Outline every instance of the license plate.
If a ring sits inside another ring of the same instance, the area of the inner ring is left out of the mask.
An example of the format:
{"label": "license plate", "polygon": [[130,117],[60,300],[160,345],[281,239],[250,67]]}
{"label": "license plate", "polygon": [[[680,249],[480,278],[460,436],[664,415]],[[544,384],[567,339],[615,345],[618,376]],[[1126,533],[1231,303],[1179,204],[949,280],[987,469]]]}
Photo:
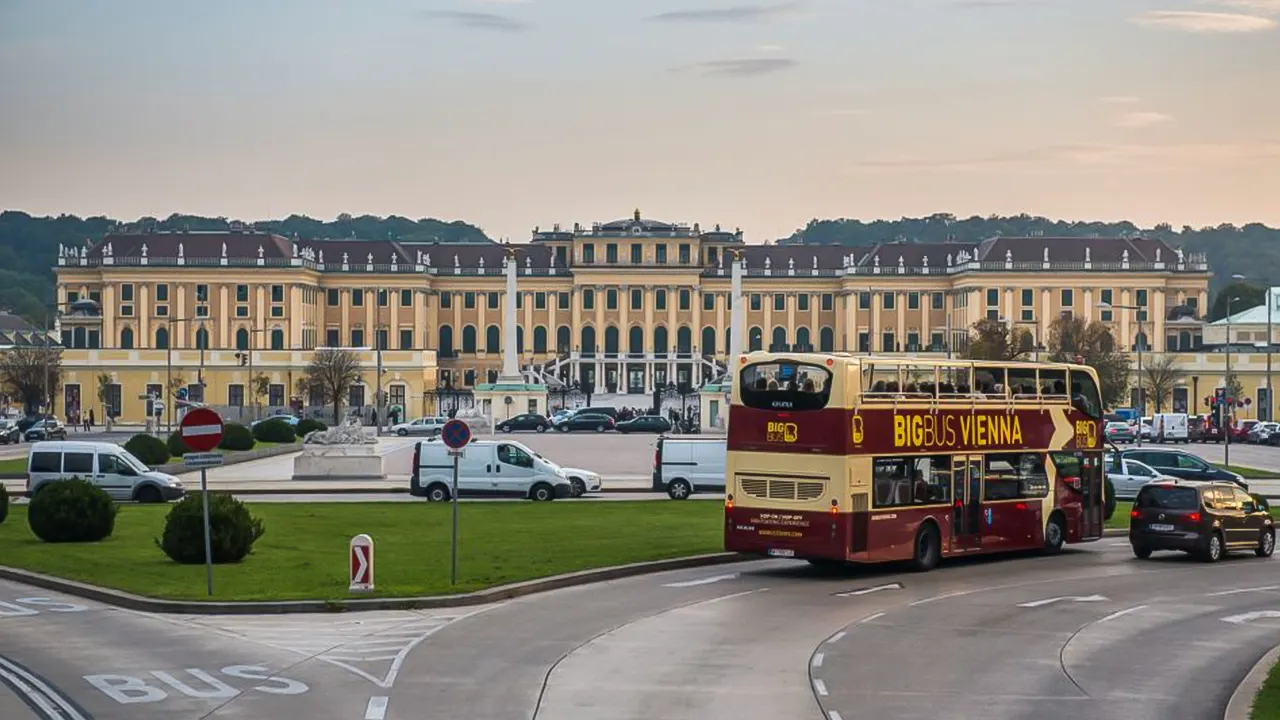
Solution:
{"label": "license plate", "polygon": [[788,549],[768,549],[768,555],[776,557],[794,557],[795,553],[794,550]]}
{"label": "license plate", "polygon": [[1169,524],[1149,524],[1149,530],[1157,532],[1171,532],[1174,530],[1174,526]]}

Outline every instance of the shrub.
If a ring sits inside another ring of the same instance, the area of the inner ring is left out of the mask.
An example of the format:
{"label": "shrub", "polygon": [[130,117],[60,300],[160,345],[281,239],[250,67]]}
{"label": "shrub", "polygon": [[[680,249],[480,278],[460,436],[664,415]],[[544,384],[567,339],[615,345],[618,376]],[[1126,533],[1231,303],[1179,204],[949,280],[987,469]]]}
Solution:
{"label": "shrub", "polygon": [[1110,520],[1115,512],[1117,503],[1115,496],[1115,491],[1114,486],[1110,478],[1105,478],[1105,519]]}
{"label": "shrub", "polygon": [[314,431],[322,431],[327,429],[327,425],[319,420],[311,419],[302,419],[295,428],[295,433],[298,439],[304,438],[310,433]]}
{"label": "shrub", "polygon": [[279,443],[291,443],[296,441],[294,430],[284,419],[272,418],[255,424],[252,429],[254,437],[257,441]]}
{"label": "shrub", "polygon": [[[253,543],[265,533],[263,521],[253,517],[246,506],[226,492],[209,493],[209,510],[212,562],[217,563],[238,563],[251,552]],[[162,538],[156,540],[157,546],[174,561],[185,564],[197,564],[205,562],[203,523],[202,495],[194,492],[175,505],[167,516]]]}
{"label": "shrub", "polygon": [[247,427],[236,423],[225,423],[223,429],[223,436],[218,448],[233,451],[242,451],[251,450],[255,444],[254,436]]}
{"label": "shrub", "polygon": [[7,490],[0,484],[0,523],[3,523],[7,517],[9,509],[9,495]]}
{"label": "shrub", "polygon": [[165,441],[148,434],[142,433],[135,435],[124,444],[124,448],[146,465],[154,467],[166,464],[170,457],[171,453]]}
{"label": "shrub", "polygon": [[56,481],[42,485],[30,502],[27,514],[29,525],[33,533],[43,541],[52,543],[69,542],[95,542],[110,536],[113,532],[115,519],[118,508],[106,492],[92,483],[75,477],[67,480]]}
{"label": "shrub", "polygon": [[182,439],[180,432],[175,431],[167,437],[166,444],[170,457],[179,458],[183,455],[194,452],[185,443]]}

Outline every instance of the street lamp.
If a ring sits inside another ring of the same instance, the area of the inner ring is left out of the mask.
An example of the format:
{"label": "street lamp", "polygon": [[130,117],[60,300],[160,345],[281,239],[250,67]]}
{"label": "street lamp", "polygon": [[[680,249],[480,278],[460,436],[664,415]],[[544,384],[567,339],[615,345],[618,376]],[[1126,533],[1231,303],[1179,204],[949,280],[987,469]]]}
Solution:
{"label": "street lamp", "polygon": [[[1226,302],[1226,347],[1224,385],[1231,380],[1231,344],[1232,340],[1231,333],[1231,302],[1237,302],[1240,298],[1228,296]],[[1224,429],[1224,465],[1230,468],[1229,453],[1231,434],[1229,427]],[[1228,419],[1227,426],[1235,424],[1229,420],[1234,416],[1234,405],[1240,399],[1229,396]],[[1232,395],[1227,387],[1224,393],[1228,396]]]}
{"label": "street lamp", "polygon": [[[1272,371],[1272,352],[1273,338],[1272,309],[1274,302],[1271,292],[1272,283],[1269,279],[1263,296],[1267,306],[1266,360],[1266,395],[1267,399],[1265,420],[1269,422],[1273,420],[1273,409],[1275,405],[1275,400],[1273,396]],[[1247,277],[1242,274],[1232,274],[1231,279],[1238,281],[1246,281]],[[1228,311],[1228,324],[1230,324],[1230,315]],[[1228,303],[1233,299],[1228,298]]]}
{"label": "street lamp", "polygon": [[[1142,439],[1142,419],[1145,415],[1145,385],[1142,374],[1143,353],[1147,343],[1145,334],[1142,328],[1142,320],[1140,315],[1135,315],[1140,342],[1136,342],[1137,352],[1138,397],[1138,419],[1137,444],[1141,447]],[[1099,302],[1097,307],[1101,309],[1129,310],[1138,313],[1144,311],[1145,307],[1134,305],[1116,305],[1104,302]]]}

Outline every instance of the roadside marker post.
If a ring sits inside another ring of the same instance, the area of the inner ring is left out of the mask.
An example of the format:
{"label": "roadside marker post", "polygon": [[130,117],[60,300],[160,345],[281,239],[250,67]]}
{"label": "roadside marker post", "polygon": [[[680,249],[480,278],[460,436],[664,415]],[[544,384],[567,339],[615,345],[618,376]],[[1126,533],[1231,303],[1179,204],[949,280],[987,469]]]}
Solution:
{"label": "roadside marker post", "polygon": [[[203,526],[208,596],[213,597],[213,585],[211,535],[207,481],[207,467],[222,464],[222,457],[212,452],[220,444],[223,434],[223,421],[217,413],[207,408],[197,408],[188,412],[182,417],[179,430],[182,442],[194,452],[184,456],[184,465],[200,467],[203,514]],[[213,460],[210,456],[217,456],[217,461]]]}
{"label": "roadside marker post", "polygon": [[465,446],[471,441],[472,435],[469,426],[462,420],[452,419],[443,426],[441,433],[441,439],[448,448],[453,459],[451,496],[452,508],[451,569],[451,585],[456,585],[457,571],[458,525],[458,482],[460,458],[463,454]]}
{"label": "roadside marker post", "polygon": [[374,547],[372,538],[366,534],[358,534],[351,539],[349,545],[349,561],[350,573],[349,592],[370,592],[374,590]]}

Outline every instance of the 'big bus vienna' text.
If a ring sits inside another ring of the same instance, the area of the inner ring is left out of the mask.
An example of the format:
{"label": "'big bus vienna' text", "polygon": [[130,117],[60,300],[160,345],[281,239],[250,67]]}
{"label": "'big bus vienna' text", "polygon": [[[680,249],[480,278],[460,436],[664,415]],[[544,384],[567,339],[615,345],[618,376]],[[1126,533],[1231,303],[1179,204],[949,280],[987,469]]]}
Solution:
{"label": "'big bus vienna' text", "polygon": [[1018,415],[996,414],[935,415],[931,414],[896,415],[893,419],[893,443],[895,448],[952,448],[958,445],[968,447],[998,446],[1017,445],[1023,443],[1022,427]]}

